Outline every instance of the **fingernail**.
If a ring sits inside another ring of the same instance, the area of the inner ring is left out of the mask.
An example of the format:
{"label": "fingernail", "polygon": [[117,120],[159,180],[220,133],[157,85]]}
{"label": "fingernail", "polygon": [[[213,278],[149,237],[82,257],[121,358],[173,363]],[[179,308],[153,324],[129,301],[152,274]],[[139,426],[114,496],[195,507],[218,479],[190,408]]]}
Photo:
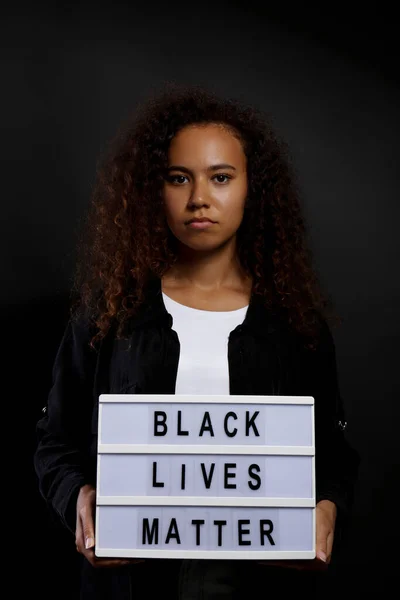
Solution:
{"label": "fingernail", "polygon": [[88,537],[86,540],[85,544],[85,548],[88,549],[94,546],[94,539],[92,537]]}
{"label": "fingernail", "polygon": [[318,554],[318,558],[324,562],[328,561],[327,560],[327,557],[325,553],[322,551],[321,550]]}

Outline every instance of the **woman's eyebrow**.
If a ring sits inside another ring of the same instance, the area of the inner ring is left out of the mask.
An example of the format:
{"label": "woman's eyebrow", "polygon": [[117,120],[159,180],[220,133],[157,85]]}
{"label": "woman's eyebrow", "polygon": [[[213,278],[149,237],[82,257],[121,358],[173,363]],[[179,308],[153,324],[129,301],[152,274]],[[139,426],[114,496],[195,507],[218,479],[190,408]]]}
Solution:
{"label": "woman's eyebrow", "polygon": [[[230,169],[236,171],[235,167],[229,164],[223,163],[218,164],[209,166],[206,170],[209,171],[215,171],[221,169]],[[172,165],[167,168],[167,171],[177,170],[180,171],[190,174],[192,174],[192,171],[186,167],[178,165]]]}

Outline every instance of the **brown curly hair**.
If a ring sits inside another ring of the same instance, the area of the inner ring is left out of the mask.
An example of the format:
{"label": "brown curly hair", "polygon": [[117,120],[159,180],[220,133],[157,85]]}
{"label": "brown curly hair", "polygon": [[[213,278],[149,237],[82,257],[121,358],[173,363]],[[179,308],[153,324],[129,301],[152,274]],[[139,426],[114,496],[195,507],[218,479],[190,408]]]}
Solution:
{"label": "brown curly hair", "polygon": [[244,104],[236,99],[223,99],[213,92],[200,87],[169,84],[161,93],[151,97],[138,107],[126,126],[122,128],[110,145],[107,154],[99,161],[91,199],[77,245],[78,257],[73,281],[71,313],[79,314],[78,306],[83,308],[97,329],[91,341],[92,346],[104,337],[112,324],[116,325],[117,338],[124,337],[127,323],[143,302],[146,284],[152,276],[162,277],[176,259],[173,236],[168,227],[164,213],[162,195],[169,144],[178,131],[190,124],[221,123],[240,137],[247,160],[248,194],[243,220],[237,233],[238,253],[243,268],[253,279],[253,294],[262,294],[267,308],[278,306],[285,311],[290,326],[308,337],[309,347],[315,347],[321,317],[337,319],[330,301],[322,292],[307,243],[306,228],[300,205],[300,195],[288,147],[272,128],[272,119],[260,110]]}

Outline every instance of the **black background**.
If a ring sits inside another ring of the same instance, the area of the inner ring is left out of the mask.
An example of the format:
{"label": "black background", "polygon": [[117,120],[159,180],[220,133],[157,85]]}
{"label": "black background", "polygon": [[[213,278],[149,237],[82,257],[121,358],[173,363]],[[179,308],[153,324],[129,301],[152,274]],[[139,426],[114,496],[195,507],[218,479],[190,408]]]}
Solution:
{"label": "black background", "polygon": [[58,5],[16,5],[2,11],[2,167],[2,279],[3,382],[11,389],[3,404],[12,414],[3,421],[4,435],[12,435],[13,451],[6,454],[4,462],[13,474],[7,480],[6,494],[22,532],[16,536],[17,550],[11,557],[12,565],[30,565],[29,590],[52,599],[51,578],[64,582],[58,597],[73,598],[77,583],[74,542],[58,525],[50,521],[38,492],[32,465],[35,426],[51,384],[51,367],[68,315],[68,293],[74,264],[76,231],[88,201],[98,156],[137,103],[168,80],[202,84],[260,106],[273,115],[277,129],[289,141],[302,184],[305,210],[317,269],[344,322],[335,333],[340,384],[349,423],[348,437],[362,457],[352,526],[347,543],[333,565],[328,585],[325,576],[319,584],[319,596],[339,591],[343,598],[367,597],[378,589],[383,596],[394,578],[398,554],[397,496],[399,473],[398,428],[399,316],[399,105],[398,35],[395,14],[382,2],[373,9],[332,6],[267,8],[269,4],[250,2],[153,5],[133,3]]}

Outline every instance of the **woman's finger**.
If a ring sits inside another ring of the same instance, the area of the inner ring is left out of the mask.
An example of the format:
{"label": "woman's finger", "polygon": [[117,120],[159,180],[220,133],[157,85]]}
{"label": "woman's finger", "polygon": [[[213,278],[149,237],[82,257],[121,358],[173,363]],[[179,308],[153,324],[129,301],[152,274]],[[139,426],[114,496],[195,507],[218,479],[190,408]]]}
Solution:
{"label": "woman's finger", "polygon": [[327,565],[329,563],[332,551],[334,533],[337,509],[334,503],[328,500],[321,500],[316,507],[316,554],[317,558]]}
{"label": "woman's finger", "polygon": [[95,544],[94,531],[94,525],[93,520],[92,509],[91,505],[88,503],[80,509],[80,513],[82,524],[83,536],[85,547],[86,549],[93,548]]}
{"label": "woman's finger", "polygon": [[329,531],[327,527],[323,518],[318,519],[318,514],[317,512],[316,535],[316,557],[325,563],[327,562],[327,539]]}
{"label": "woman's finger", "polygon": [[79,511],[77,511],[76,527],[75,536],[75,541],[76,547],[78,552],[83,553],[84,549],[83,537],[83,533]]}
{"label": "woman's finger", "polygon": [[84,555],[93,567],[98,568],[108,568],[126,566],[130,564],[134,564],[144,562],[144,559],[126,558],[114,558],[98,557],[96,556],[93,548],[85,549]]}
{"label": "woman's finger", "polygon": [[331,559],[333,545],[334,537],[334,532],[332,531],[330,531],[328,535],[327,542],[327,564],[329,564]]}

